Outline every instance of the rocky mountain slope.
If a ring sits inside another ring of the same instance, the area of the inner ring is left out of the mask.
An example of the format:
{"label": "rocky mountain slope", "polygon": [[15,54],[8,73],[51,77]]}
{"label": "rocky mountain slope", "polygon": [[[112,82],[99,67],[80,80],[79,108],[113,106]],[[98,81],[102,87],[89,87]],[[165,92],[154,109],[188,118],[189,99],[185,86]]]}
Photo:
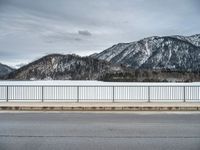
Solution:
{"label": "rocky mountain slope", "polygon": [[14,69],[6,65],[0,63],[0,78],[4,77],[5,76],[11,72],[15,70]]}
{"label": "rocky mountain slope", "polygon": [[103,74],[111,72],[122,72],[126,69],[121,66],[111,64],[111,63],[89,57],[80,57],[76,55],[68,55],[52,54],[43,57],[25,66],[24,66],[8,75],[10,76],[6,79],[25,80],[40,80],[45,79],[52,80],[50,79],[57,80],[96,80],[100,78]]}
{"label": "rocky mountain slope", "polygon": [[181,35],[171,36],[177,38],[181,40],[184,40],[193,44],[194,45],[199,47],[200,45],[200,34],[195,34],[197,35],[187,36],[179,36]]}
{"label": "rocky mountain slope", "polygon": [[120,43],[113,46],[107,49],[100,53],[91,55],[91,57],[110,62],[116,64],[121,64],[125,65],[134,69],[144,69],[159,70],[184,71],[191,72],[195,71],[200,72],[200,34],[195,35],[186,37],[182,36],[174,36],[158,37],[156,36],[143,39],[139,41],[128,43]]}

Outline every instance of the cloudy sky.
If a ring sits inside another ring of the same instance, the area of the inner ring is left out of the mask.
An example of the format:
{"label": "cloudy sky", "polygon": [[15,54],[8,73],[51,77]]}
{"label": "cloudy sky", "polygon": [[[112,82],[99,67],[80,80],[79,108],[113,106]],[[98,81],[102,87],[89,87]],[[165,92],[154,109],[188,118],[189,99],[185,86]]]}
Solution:
{"label": "cloudy sky", "polygon": [[190,35],[200,33],[200,0],[0,0],[0,62],[5,63],[9,65],[14,66],[29,62],[47,54],[54,53],[64,53],[62,54],[75,53],[83,56],[98,52],[99,52],[119,42],[129,42],[138,40],[147,37],[157,35],[157,36],[172,35]]}

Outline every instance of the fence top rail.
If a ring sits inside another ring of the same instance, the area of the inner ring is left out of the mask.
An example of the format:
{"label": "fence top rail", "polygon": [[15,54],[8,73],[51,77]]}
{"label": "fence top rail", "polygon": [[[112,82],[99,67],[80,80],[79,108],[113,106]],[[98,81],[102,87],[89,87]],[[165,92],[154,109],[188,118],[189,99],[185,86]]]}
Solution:
{"label": "fence top rail", "polygon": [[200,85],[0,85],[0,87],[200,87]]}

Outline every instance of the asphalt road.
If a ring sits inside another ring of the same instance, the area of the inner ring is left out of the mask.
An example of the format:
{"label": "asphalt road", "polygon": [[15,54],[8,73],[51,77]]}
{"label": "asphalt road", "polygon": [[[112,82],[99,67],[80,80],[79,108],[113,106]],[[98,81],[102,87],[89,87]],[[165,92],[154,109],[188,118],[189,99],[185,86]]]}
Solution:
{"label": "asphalt road", "polygon": [[0,150],[64,150],[62,149],[71,150],[127,150],[200,150],[200,113],[144,113],[73,113],[67,112],[69,113],[0,113]]}

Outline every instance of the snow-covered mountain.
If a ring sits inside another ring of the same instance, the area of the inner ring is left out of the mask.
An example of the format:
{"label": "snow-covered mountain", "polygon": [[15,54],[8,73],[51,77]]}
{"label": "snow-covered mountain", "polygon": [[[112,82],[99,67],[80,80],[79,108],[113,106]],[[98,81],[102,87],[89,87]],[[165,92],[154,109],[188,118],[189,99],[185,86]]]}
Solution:
{"label": "snow-covered mountain", "polygon": [[200,71],[200,34],[185,37],[183,36],[172,36],[160,37],[156,36],[143,39],[139,41],[128,43],[120,43],[113,46],[107,49],[100,53],[91,55],[91,57],[96,58],[101,60],[105,60],[115,64],[122,64],[135,69],[146,69],[159,70],[164,69],[176,71]]}
{"label": "snow-covered mountain", "polygon": [[200,81],[200,35],[186,36],[170,36],[160,37],[156,36],[143,39],[139,41],[128,43],[119,43],[99,53],[96,53],[88,57],[82,57],[75,55],[69,55],[53,54],[45,56],[12,72],[7,77],[7,79],[22,80],[92,80],[115,81],[163,81],[176,81],[180,82],[187,81]]}
{"label": "snow-covered mountain", "polygon": [[0,78],[1,78],[6,75],[13,71],[14,71],[14,69],[6,65],[0,63]]}
{"label": "snow-covered mountain", "polygon": [[177,38],[181,40],[184,40],[193,44],[194,45],[199,47],[200,45],[200,34],[195,34],[197,35],[188,36],[184,36],[176,35],[171,37]]}
{"label": "snow-covered mountain", "polygon": [[56,54],[52,54],[43,57],[29,64],[24,66],[8,75],[8,79],[27,80],[40,80],[44,79],[49,80],[53,79],[54,80],[69,80],[67,79],[74,80],[95,80],[100,78],[104,73],[115,72],[123,72],[124,70],[122,66],[114,65],[108,62],[96,59],[89,57],[82,57],[75,55],[66,55]]}

